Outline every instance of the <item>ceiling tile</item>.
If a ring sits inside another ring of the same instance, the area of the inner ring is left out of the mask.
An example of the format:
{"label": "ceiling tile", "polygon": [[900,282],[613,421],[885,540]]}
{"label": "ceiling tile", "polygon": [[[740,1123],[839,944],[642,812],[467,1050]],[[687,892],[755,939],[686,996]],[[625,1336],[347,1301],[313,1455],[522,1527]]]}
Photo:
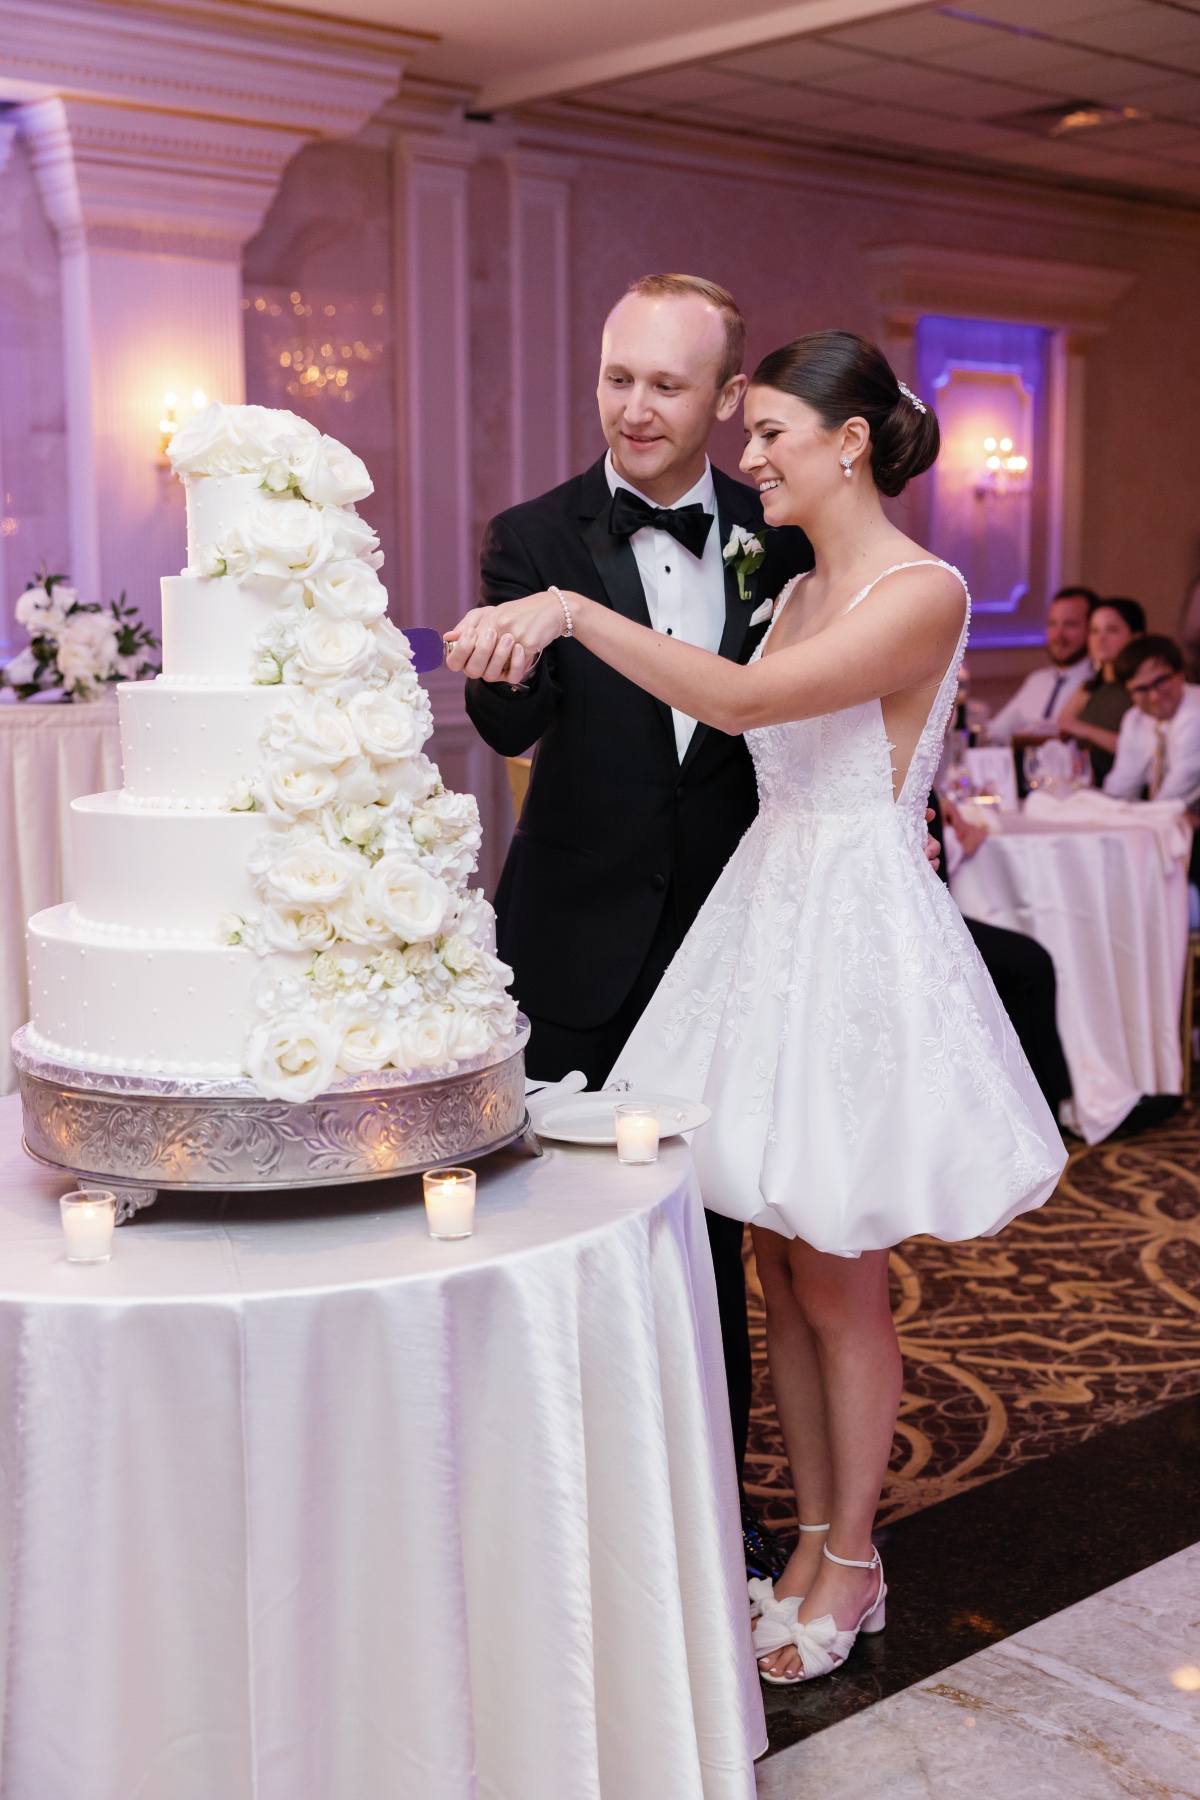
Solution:
{"label": "ceiling tile", "polygon": [[825,31],[823,41],[884,54],[920,58],[928,58],[956,45],[977,41],[990,41],[996,34],[988,28],[951,17],[941,10],[931,10]]}
{"label": "ceiling tile", "polygon": [[1131,0],[975,0],[960,0],[957,8],[976,16],[1019,25],[1053,34],[1061,31],[1068,35],[1079,35],[1079,32],[1065,33],[1066,26],[1080,26],[1092,19],[1127,13],[1131,10]]}
{"label": "ceiling tile", "polygon": [[1200,14],[1193,17],[1172,7],[1161,7],[1142,4],[1124,13],[1083,22],[1068,33],[1074,40],[1118,54],[1133,55],[1174,63],[1179,52],[1192,48],[1200,51]]}
{"label": "ceiling tile", "polygon": [[1006,31],[992,31],[985,38],[945,49],[932,58],[940,68],[953,68],[992,78],[1031,81],[1043,86],[1056,83],[1058,72],[1078,62],[1080,55],[1078,48],[1053,44],[1031,37],[1020,36]]}
{"label": "ceiling tile", "polygon": [[771,80],[800,82],[818,79],[869,63],[871,59],[856,51],[851,51],[817,39],[799,39],[715,60],[711,65],[731,72],[763,77]]}
{"label": "ceiling tile", "polygon": [[780,123],[803,125],[834,118],[839,119],[851,116],[854,109],[843,97],[816,93],[810,90],[791,87],[757,84],[752,90],[706,105],[704,112],[747,121],[759,120],[764,126]]}
{"label": "ceiling tile", "polygon": [[704,66],[668,70],[591,90],[596,95],[619,95],[624,102],[676,104],[705,101],[745,90],[749,84],[733,75]]}

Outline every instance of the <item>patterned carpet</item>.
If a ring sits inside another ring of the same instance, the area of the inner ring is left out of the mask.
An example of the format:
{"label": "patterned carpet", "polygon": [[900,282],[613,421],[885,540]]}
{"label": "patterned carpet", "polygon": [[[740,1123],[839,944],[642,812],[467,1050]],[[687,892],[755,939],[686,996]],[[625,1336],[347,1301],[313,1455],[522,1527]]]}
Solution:
{"label": "patterned carpet", "polygon": [[[1043,1209],[1017,1220],[998,1238],[955,1246],[920,1237],[901,1244],[891,1258],[894,1311],[905,1361],[905,1384],[891,1468],[878,1516],[884,1524],[1178,1398],[1200,1393],[1200,1102],[1192,1101],[1167,1125],[1125,1140],[1075,1150],[1055,1196]],[[747,1493],[765,1520],[785,1530],[795,1522],[794,1502],[766,1370],[762,1303],[752,1259],[748,1263],[756,1391],[745,1477]]]}

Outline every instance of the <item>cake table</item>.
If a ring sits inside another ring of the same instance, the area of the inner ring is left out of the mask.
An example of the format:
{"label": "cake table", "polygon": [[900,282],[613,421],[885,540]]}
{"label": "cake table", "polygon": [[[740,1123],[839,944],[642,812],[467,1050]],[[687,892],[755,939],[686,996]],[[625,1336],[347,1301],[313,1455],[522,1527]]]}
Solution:
{"label": "cake table", "polygon": [[23,1157],[18,1101],[0,1101],[0,1525],[6,1790],[78,1800],[206,1795],[253,1800],[753,1800],[752,1758],[766,1743],[751,1647],[715,1294],[700,1200],[687,1147],[671,1142],[655,1166],[625,1168],[608,1152],[552,1147],[541,1161],[505,1152],[480,1164],[477,1235],[451,1244],[427,1237],[417,1180],[236,1200],[172,1195],[121,1233],[110,1264],[83,1268],[65,1263],[56,1201],[66,1182]]}

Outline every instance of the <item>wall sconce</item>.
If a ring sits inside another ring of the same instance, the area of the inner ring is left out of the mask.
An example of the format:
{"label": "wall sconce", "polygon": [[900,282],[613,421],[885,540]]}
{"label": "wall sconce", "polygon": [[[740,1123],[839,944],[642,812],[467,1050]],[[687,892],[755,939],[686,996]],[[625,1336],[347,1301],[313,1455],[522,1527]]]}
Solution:
{"label": "wall sconce", "polygon": [[[164,471],[170,468],[169,450],[172,440],[180,425],[177,394],[169,390],[163,397],[162,412],[158,425],[159,441],[156,459],[156,466]],[[201,410],[209,403],[203,389],[195,388],[191,397],[193,413]]]}
{"label": "wall sconce", "polygon": [[976,497],[981,499],[990,494],[1001,495],[1028,491],[1030,483],[1028,458],[1014,451],[1014,444],[1012,438],[988,436],[983,441],[985,460],[975,482]]}

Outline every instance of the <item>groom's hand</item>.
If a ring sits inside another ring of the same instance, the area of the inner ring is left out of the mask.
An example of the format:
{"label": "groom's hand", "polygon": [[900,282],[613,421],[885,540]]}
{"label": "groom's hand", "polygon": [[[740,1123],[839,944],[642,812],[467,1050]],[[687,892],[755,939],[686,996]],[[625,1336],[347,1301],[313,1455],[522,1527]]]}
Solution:
{"label": "groom's hand", "polygon": [[[937,871],[940,865],[941,848],[937,840],[928,831],[925,846],[925,854],[932,868]],[[927,808],[925,815],[927,825],[934,820],[935,814],[933,808]]]}
{"label": "groom's hand", "polygon": [[447,666],[474,679],[516,685],[527,675],[543,649],[563,632],[564,616],[562,604],[555,595],[543,593],[470,611],[444,638]]}

